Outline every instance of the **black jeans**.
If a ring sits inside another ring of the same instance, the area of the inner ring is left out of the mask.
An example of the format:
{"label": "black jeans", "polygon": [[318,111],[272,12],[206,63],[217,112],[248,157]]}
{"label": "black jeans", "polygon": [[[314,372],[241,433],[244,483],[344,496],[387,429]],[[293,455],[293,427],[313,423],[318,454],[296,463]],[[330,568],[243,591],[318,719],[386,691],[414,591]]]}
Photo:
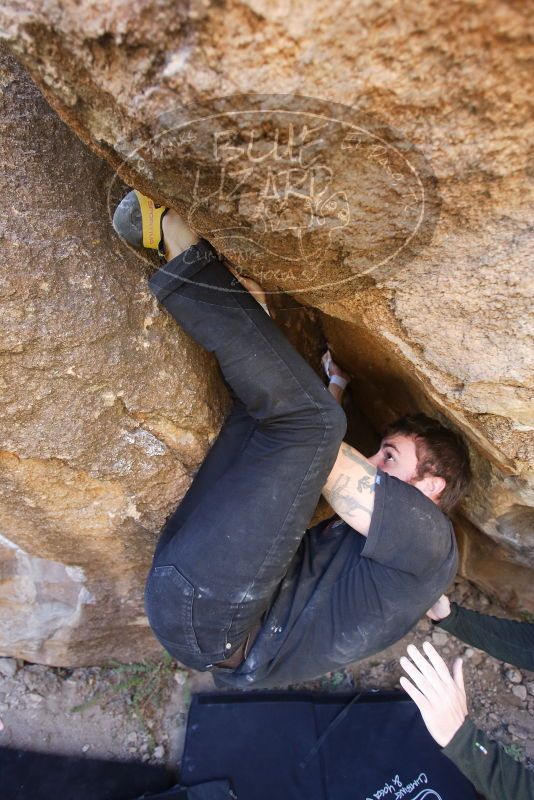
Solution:
{"label": "black jeans", "polygon": [[189,667],[204,670],[232,655],[264,614],[305,532],[346,432],[346,415],[326,387],[248,291],[244,289],[219,260],[213,247],[204,239],[157,270],[148,282],[151,290],[189,336],[215,355],[234,402],[233,408],[183,500],[164,526],[146,586],[145,601],[149,622],[156,636],[171,655]]}

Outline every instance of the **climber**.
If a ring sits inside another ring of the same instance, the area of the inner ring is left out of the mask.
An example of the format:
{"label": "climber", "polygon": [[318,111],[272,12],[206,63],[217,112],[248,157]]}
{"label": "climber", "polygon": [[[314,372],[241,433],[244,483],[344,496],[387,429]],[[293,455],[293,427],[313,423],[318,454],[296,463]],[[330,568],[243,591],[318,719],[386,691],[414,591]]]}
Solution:
{"label": "climber", "polygon": [[[216,686],[271,687],[313,678],[384,649],[406,634],[453,580],[458,562],[452,526],[446,514],[462,495],[469,478],[468,452],[462,439],[436,421],[419,414],[404,418],[389,428],[377,454],[368,459],[343,441],[347,416],[333,395],[342,389],[346,378],[330,358],[322,363],[337,379],[331,393],[261,307],[262,289],[251,279],[241,279],[225,266],[210,243],[200,237],[175,210],[162,208],[133,190],[118,205],[112,222],[117,233],[133,246],[157,249],[168,261],[149,278],[149,288],[188,335],[216,357],[234,406],[184,498],[163,527],[146,585],[145,602],[149,622],[157,638],[172,656],[192,669],[212,671]],[[336,514],[308,530],[307,526],[322,492]]]}

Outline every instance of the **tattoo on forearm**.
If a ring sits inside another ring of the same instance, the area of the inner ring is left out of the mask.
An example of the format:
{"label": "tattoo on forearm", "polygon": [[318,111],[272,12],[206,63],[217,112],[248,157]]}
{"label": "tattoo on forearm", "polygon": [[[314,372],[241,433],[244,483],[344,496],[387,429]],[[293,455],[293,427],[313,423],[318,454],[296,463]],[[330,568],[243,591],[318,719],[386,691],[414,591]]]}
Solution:
{"label": "tattoo on forearm", "polygon": [[[351,491],[351,479],[349,475],[341,474],[337,476],[334,484],[331,489],[324,493],[327,499],[333,507],[335,506],[338,513],[353,517],[357,511],[362,511],[371,516],[372,513],[370,509],[356,498],[353,489]],[[366,477],[358,480],[358,487],[362,480],[370,480]],[[363,491],[359,487],[358,491]],[[375,490],[373,485],[372,490]]]}
{"label": "tattoo on forearm", "polygon": [[372,493],[375,491],[375,484],[374,479],[372,482],[370,477],[367,475],[359,479],[357,485],[357,490],[360,494],[365,491]]}
{"label": "tattoo on forearm", "polygon": [[351,460],[355,462],[360,466],[366,471],[367,475],[374,477],[376,473],[376,467],[369,463],[369,461],[352,448],[344,443],[341,446],[341,450],[342,454]]}

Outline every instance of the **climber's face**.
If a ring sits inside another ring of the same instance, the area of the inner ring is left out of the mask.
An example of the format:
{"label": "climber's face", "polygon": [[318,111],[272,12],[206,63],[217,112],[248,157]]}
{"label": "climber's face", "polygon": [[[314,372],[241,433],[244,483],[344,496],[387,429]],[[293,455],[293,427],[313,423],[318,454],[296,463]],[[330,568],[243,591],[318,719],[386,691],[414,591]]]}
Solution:
{"label": "climber's face", "polygon": [[446,485],[444,478],[427,473],[423,478],[416,478],[418,463],[415,441],[414,437],[401,434],[394,434],[383,439],[377,453],[368,459],[371,463],[390,475],[410,484],[416,487],[426,496],[434,502],[439,504],[439,497]]}
{"label": "climber's face", "polygon": [[368,459],[374,465],[378,467],[383,471],[403,481],[410,483],[415,480],[418,462],[414,438],[403,434],[395,434],[383,439],[377,453]]}

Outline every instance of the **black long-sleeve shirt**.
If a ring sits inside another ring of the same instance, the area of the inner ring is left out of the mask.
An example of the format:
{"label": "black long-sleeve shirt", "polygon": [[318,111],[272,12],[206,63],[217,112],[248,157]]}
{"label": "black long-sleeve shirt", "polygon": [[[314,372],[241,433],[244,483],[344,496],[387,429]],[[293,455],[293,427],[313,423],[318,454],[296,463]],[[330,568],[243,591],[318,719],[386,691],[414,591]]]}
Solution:
{"label": "black long-sleeve shirt", "polygon": [[519,668],[534,671],[534,623],[519,622],[478,613],[464,608],[452,602],[450,615],[435,624],[469,644],[481,649],[498,659],[514,665]]}
{"label": "black long-sleeve shirt", "polygon": [[[505,753],[504,749],[476,727],[470,719],[466,719],[451,741],[442,751],[488,800],[534,800],[534,772],[524,767]],[[484,650],[495,657],[520,668],[534,670],[534,624],[497,618],[465,609],[452,603],[450,615],[436,624],[469,644]]]}
{"label": "black long-sleeve shirt", "polygon": [[451,741],[442,751],[458,768],[487,800],[534,800],[534,771],[528,769],[516,761],[504,751],[503,747],[489,739],[487,735],[476,727],[468,716]]}

